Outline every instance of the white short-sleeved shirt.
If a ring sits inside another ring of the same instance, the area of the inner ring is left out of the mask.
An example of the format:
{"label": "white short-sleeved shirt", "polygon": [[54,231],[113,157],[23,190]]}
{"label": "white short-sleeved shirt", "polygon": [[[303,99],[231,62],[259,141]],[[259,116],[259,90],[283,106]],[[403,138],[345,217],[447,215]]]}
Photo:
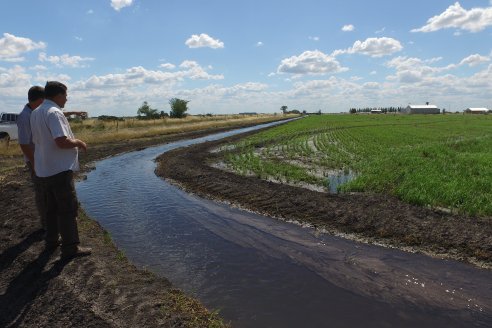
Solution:
{"label": "white short-sleeved shirt", "polygon": [[68,170],[75,171],[79,171],[78,154],[78,148],[63,149],[58,147],[55,141],[56,138],[61,137],[74,138],[69,124],[59,106],[51,100],[46,99],[31,115],[31,128],[33,140],[35,147],[34,157],[35,159],[35,169],[37,177],[49,177]]}
{"label": "white short-sleeved shirt", "polygon": [[[32,111],[30,107],[26,104],[23,109],[20,113],[16,121],[18,129],[18,144],[23,145],[31,145],[31,147],[35,147],[32,140],[32,136],[30,124],[30,118]],[[27,164],[28,160],[27,157],[24,154],[24,160]]]}

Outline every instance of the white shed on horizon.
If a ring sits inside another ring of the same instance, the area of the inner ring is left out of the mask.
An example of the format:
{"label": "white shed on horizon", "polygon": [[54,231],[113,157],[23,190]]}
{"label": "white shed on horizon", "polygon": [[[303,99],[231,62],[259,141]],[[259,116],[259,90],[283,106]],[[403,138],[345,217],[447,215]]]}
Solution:
{"label": "white shed on horizon", "polygon": [[424,105],[409,105],[401,111],[403,112],[401,113],[410,114],[440,114],[440,109],[435,105],[431,105],[428,104]]}
{"label": "white shed on horizon", "polygon": [[490,111],[486,108],[468,108],[463,112],[467,113],[472,114],[486,114]]}

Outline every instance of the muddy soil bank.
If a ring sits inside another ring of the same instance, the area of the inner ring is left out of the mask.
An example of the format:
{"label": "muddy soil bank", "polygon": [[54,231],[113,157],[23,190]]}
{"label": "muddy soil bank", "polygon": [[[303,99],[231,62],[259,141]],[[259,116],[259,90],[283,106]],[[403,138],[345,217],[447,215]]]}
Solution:
{"label": "muddy soil bank", "polygon": [[[79,214],[79,228],[82,245],[92,247],[94,254],[65,263],[59,261],[59,249],[53,253],[44,252],[43,234],[40,229],[39,218],[34,205],[34,192],[28,173],[25,169],[17,167],[0,177],[0,327],[193,327],[222,326],[216,315],[211,315],[204,306],[176,289],[164,278],[157,277],[151,273],[139,270],[126,260],[125,256],[114,246],[109,235],[95,222],[86,216],[82,209]],[[90,162],[120,153],[177,140],[199,137],[216,132],[221,132],[233,128],[229,127],[143,139],[123,141],[109,145],[89,146],[88,152],[80,155],[83,170],[90,169]]]}
{"label": "muddy soil bank", "polygon": [[210,151],[224,143],[244,137],[244,134],[224,140],[210,142],[167,152],[159,157],[156,173],[187,190],[201,196],[227,202],[268,216],[310,224],[316,228],[336,234],[341,234],[354,239],[412,251],[422,252],[435,256],[456,259],[472,263],[483,268],[492,268],[492,217],[469,217],[411,205],[389,195],[363,193],[351,194],[331,194],[265,181],[255,177],[244,177],[212,167],[211,164],[221,161],[221,154]]}

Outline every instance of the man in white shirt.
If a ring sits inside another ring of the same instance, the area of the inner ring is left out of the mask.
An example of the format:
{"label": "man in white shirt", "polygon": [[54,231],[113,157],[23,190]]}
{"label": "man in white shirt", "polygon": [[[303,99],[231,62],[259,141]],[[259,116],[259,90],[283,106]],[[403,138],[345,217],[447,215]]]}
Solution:
{"label": "man in white shirt", "polygon": [[18,143],[23,153],[25,162],[30,171],[32,181],[34,185],[36,206],[40,216],[42,228],[46,231],[46,225],[41,197],[40,187],[35,175],[34,168],[34,145],[32,140],[32,136],[30,124],[30,118],[32,111],[36,109],[44,100],[44,88],[40,86],[32,86],[28,92],[28,102],[24,107],[17,119],[18,137]]}
{"label": "man in white shirt", "polygon": [[67,260],[77,256],[90,255],[91,249],[79,247],[79,239],[76,219],[78,208],[78,202],[74,186],[73,172],[79,170],[78,155],[78,148],[86,151],[87,145],[81,140],[75,138],[69,124],[62,111],[67,100],[67,87],[62,83],[55,81],[48,81],[45,87],[45,101],[31,115],[31,128],[33,140],[35,145],[34,158],[34,169],[39,180],[46,205],[46,247],[53,250],[58,244],[58,237],[61,236],[61,260]]}

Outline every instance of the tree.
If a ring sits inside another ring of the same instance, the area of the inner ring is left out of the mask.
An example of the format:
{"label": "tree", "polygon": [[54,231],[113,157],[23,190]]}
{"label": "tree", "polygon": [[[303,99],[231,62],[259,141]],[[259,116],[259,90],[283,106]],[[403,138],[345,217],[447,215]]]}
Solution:
{"label": "tree", "polygon": [[281,106],[280,110],[284,113],[282,114],[286,114],[288,108],[289,107],[284,105],[282,106]]}
{"label": "tree", "polygon": [[143,119],[154,119],[159,117],[158,110],[156,109],[151,108],[148,104],[147,101],[144,101],[142,105],[142,106],[139,107],[137,111],[138,118]]}
{"label": "tree", "polygon": [[184,100],[177,98],[173,98],[169,100],[169,102],[171,109],[170,113],[170,117],[175,118],[182,118],[187,116],[186,111],[188,110],[188,106],[186,105],[190,102],[188,100]]}

